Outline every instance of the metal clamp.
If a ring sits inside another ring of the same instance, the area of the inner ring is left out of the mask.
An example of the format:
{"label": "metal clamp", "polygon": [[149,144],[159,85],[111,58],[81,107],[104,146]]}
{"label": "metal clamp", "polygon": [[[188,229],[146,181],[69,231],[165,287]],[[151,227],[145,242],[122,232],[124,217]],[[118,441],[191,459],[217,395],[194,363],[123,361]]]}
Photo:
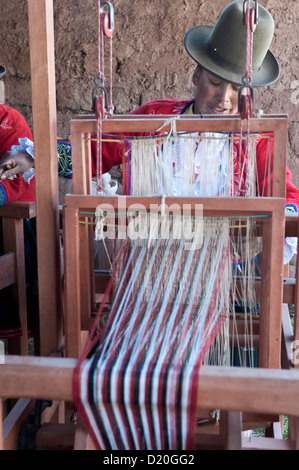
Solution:
{"label": "metal clamp", "polygon": [[[257,0],[254,0],[255,5],[254,8],[250,9],[249,7],[250,20],[250,24],[251,30],[253,33],[255,29],[257,24],[258,24],[258,4]],[[243,25],[247,24],[246,23],[246,17],[248,10],[246,10],[246,3],[249,1],[249,6],[250,4],[250,0],[245,0],[244,0],[243,5]]]}
{"label": "metal clamp", "polygon": [[251,86],[251,81],[250,79],[246,79],[245,75],[242,80],[243,81],[243,85],[239,88],[238,97],[238,110],[241,114],[243,109],[242,103],[243,105],[243,97],[244,95],[242,93],[245,88],[248,88],[250,91],[252,103],[254,102],[254,89],[252,85]]}
{"label": "metal clamp", "polygon": [[[109,38],[111,38],[113,34],[114,28],[114,9],[113,5],[109,2],[106,1],[100,4],[100,13],[102,16],[102,22],[104,34]],[[108,7],[108,11],[103,10],[107,5]]]}
{"label": "metal clamp", "polygon": [[[105,114],[105,110],[108,114],[109,110],[108,105],[108,93],[106,88],[103,84],[103,81],[99,82],[98,81],[95,77],[94,81],[96,85],[93,89],[92,94],[92,106],[93,112],[97,117],[99,113],[97,100],[101,100],[101,106],[102,116],[106,115]],[[101,91],[101,95],[97,94],[100,89]]]}

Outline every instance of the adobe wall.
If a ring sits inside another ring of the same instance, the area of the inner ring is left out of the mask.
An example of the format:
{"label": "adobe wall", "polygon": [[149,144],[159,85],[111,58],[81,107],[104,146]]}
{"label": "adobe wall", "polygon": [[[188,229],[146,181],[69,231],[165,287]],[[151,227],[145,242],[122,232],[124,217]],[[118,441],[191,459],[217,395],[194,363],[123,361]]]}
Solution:
{"label": "adobe wall", "polygon": [[[141,104],[151,99],[167,97],[184,98],[192,97],[193,91],[191,80],[194,64],[185,51],[183,44],[184,33],[195,24],[213,24],[221,11],[231,1],[225,0],[135,0],[111,0],[115,10],[115,30],[113,42],[113,100],[116,113],[126,113]],[[58,126],[58,135],[65,137],[69,132],[69,121],[76,113],[91,113],[93,81],[97,71],[97,0],[54,0],[55,18],[55,38]],[[276,24],[275,36],[271,48],[281,66],[281,78],[273,85],[257,91],[255,95],[255,107],[267,113],[286,113],[289,117],[288,163],[293,173],[294,180],[299,187],[299,43],[298,39],[299,21],[299,0],[261,0],[261,4],[271,11]],[[0,4],[0,25],[1,29],[0,62],[7,67],[7,73],[0,83],[0,98],[23,113],[31,126],[31,91],[27,7],[27,0],[11,0]],[[106,63],[106,75],[109,75]]]}

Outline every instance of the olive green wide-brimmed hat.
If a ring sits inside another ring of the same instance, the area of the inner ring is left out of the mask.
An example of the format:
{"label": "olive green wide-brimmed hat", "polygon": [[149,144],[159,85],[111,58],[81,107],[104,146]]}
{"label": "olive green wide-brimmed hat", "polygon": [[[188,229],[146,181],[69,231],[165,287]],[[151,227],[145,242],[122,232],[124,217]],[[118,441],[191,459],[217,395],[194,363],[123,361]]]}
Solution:
{"label": "olive green wide-brimmed hat", "polygon": [[0,79],[6,72],[6,70],[4,66],[0,65]]}
{"label": "olive green wide-brimmed hat", "polygon": [[[184,41],[185,47],[189,55],[199,64],[205,69],[230,82],[242,85],[242,79],[245,73],[246,59],[246,25],[243,21],[244,13],[244,1],[237,0],[228,5],[222,12],[214,26],[201,25],[192,27],[186,34]],[[253,1],[252,1],[250,7],[257,7],[258,20],[256,28],[253,34],[253,45],[252,66],[253,72],[251,86],[258,86],[268,85],[276,81],[279,76],[279,65],[276,59],[269,49],[274,33],[274,22],[272,16],[265,8]]]}

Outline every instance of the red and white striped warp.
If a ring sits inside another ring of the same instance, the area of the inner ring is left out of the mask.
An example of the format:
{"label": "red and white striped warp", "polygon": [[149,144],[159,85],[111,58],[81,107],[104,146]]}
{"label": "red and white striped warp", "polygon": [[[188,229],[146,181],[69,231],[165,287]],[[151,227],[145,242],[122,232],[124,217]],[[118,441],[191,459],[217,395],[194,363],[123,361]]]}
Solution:
{"label": "red and white striped warp", "polygon": [[[74,401],[80,415],[97,448],[108,450],[165,450],[194,449],[194,442],[196,423],[197,387],[201,365],[206,354],[229,310],[230,249],[228,220],[205,220],[203,243],[198,250],[186,250],[185,240],[146,240],[142,243],[126,242],[117,260],[125,259],[124,269],[107,323],[97,339],[90,341],[90,345],[80,359],[74,375]],[[114,279],[121,266],[117,264],[112,274]]]}

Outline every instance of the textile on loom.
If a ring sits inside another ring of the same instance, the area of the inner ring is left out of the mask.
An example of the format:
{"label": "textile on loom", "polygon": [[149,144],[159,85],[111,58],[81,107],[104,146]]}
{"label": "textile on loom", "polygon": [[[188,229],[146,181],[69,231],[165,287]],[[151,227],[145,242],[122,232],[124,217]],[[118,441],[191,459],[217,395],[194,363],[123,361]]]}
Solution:
{"label": "textile on loom", "polygon": [[[196,393],[200,367],[209,347],[229,310],[229,283],[230,273],[229,228],[227,220],[205,220],[203,229],[205,235],[201,246],[188,250],[189,239],[181,238],[148,238],[127,241],[119,253],[114,267],[113,276],[118,276],[121,269],[122,274],[107,323],[100,335],[95,349],[84,365],[80,362],[77,369],[77,388],[74,393],[76,405],[99,449],[192,449],[195,430]],[[147,216],[143,216],[145,225]]]}
{"label": "textile on loom", "polygon": [[[248,280],[253,274],[252,263],[244,264],[246,284],[232,283],[232,266],[243,264],[244,247],[247,261],[255,258],[251,246],[252,224],[245,222],[245,241],[243,236],[244,228],[238,229],[239,221],[232,222],[228,219],[202,219],[203,236],[201,245],[195,242],[196,249],[186,249],[190,233],[181,229],[180,236],[161,237],[152,235],[161,232],[167,217],[149,218],[143,213],[128,219],[128,229],[133,222],[133,233],[143,233],[142,237],[128,237],[122,245],[114,262],[110,288],[117,287],[110,313],[105,327],[94,338],[95,328],[74,375],[74,401],[86,426],[99,449],[193,449],[196,425],[196,392],[201,363],[230,364],[233,353],[228,344],[230,315],[235,313],[234,298],[238,297],[245,307],[245,315],[248,319],[247,328],[250,337],[252,309],[257,300],[247,295],[250,289]],[[238,175],[234,175],[234,154],[231,150],[230,136],[212,133],[195,139],[191,136],[167,136],[162,139],[137,139],[130,142],[131,151],[129,161],[130,195],[145,196],[151,195],[198,196],[204,197],[234,196],[236,187],[248,196],[255,195],[255,171],[254,162],[247,165],[241,176],[242,185],[236,185]],[[104,306],[103,301],[95,323],[100,321]],[[186,221],[183,216],[179,225],[183,226]],[[245,349],[252,349],[249,339]],[[238,237],[233,236],[236,225]],[[178,219],[174,217],[172,228]]]}
{"label": "textile on loom", "polygon": [[[128,178],[129,194],[134,195],[145,195],[162,194],[178,196],[212,197],[225,196],[252,196],[270,193],[269,188],[260,187],[256,167],[255,142],[257,136],[253,134],[246,140],[239,135],[223,133],[183,134],[178,134],[174,131],[173,135],[161,136],[154,138],[142,138],[134,139],[129,142],[130,151],[128,156],[129,174]],[[269,159],[265,162],[264,175],[266,176],[269,171],[271,156],[269,147]],[[242,139],[242,147],[247,156],[246,160],[239,155],[240,141]],[[264,181],[270,181],[266,177]]]}

